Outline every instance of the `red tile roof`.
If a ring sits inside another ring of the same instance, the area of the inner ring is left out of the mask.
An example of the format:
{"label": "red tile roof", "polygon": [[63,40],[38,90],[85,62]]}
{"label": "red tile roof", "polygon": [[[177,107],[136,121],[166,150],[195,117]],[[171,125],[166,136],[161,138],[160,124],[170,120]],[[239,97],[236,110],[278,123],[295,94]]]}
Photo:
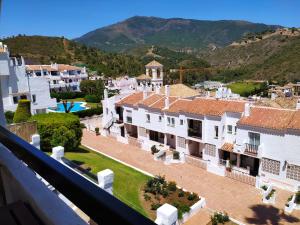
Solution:
{"label": "red tile roof", "polygon": [[[165,100],[166,98],[164,97],[158,101],[150,106],[152,107],[150,108],[156,109],[163,110],[161,109],[165,108]],[[176,97],[169,97],[169,104],[171,104],[175,102],[178,98]]]}
{"label": "red tile roof", "polygon": [[124,98],[116,104],[119,105],[131,105],[136,106],[139,102],[143,100],[143,92],[136,92],[138,93],[134,93]]}
{"label": "red tile roof", "polygon": [[298,129],[300,130],[300,110],[299,110],[295,112],[293,117],[288,126],[288,129],[295,129],[299,130]]}
{"label": "red tile roof", "polygon": [[[271,129],[280,130],[284,130],[289,127],[289,125],[292,121],[293,118],[296,111],[271,108],[263,107],[252,107],[250,111],[250,115],[246,117],[247,116],[243,116],[239,121],[238,124],[241,125],[245,125],[264,128]],[[296,122],[297,121],[294,121],[292,126],[295,127],[300,127],[300,121]]]}
{"label": "red tile roof", "polygon": [[149,96],[144,100],[138,103],[140,104],[138,105],[149,106],[155,103],[164,97],[163,95],[157,94],[153,94]]}
{"label": "red tile roof", "polygon": [[224,143],[220,149],[225,151],[232,152],[233,150],[234,145],[230,143]]}

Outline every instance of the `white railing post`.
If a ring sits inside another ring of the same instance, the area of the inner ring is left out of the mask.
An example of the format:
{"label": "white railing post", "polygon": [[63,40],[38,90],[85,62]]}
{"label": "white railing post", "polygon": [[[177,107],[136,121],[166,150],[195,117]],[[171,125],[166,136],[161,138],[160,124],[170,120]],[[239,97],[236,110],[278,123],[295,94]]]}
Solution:
{"label": "white railing post", "polygon": [[100,187],[112,195],[113,195],[113,187],[114,177],[114,173],[113,171],[109,169],[106,169],[97,173],[98,183],[99,187]]}
{"label": "white railing post", "polygon": [[30,144],[39,149],[40,149],[40,135],[39,134],[36,134],[32,135],[31,139],[32,141],[31,140]]}
{"label": "white railing post", "polygon": [[158,208],[156,213],[157,215],[157,219],[156,217],[155,223],[159,225],[175,225],[177,222],[178,217],[177,208],[169,204],[165,203],[165,204]]}
{"label": "white railing post", "polygon": [[52,149],[52,153],[51,157],[57,160],[57,161],[61,161],[61,158],[64,157],[64,147],[60,146],[58,146],[53,148]]}

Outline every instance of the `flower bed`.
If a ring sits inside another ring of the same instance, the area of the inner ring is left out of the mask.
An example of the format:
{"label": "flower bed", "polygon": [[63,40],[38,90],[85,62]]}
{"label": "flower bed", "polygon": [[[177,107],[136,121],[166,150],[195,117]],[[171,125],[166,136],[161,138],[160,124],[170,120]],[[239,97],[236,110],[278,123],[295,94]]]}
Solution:
{"label": "flower bed", "polygon": [[160,176],[156,176],[156,177],[149,179],[143,189],[144,193],[143,197],[146,203],[145,206],[150,211],[155,211],[161,206],[166,203],[170,204],[174,206],[178,209],[178,218],[179,220],[183,219],[184,215],[190,212],[192,207],[196,203],[200,200],[199,196],[195,193],[191,193],[178,188],[175,182],[167,182],[164,177]]}

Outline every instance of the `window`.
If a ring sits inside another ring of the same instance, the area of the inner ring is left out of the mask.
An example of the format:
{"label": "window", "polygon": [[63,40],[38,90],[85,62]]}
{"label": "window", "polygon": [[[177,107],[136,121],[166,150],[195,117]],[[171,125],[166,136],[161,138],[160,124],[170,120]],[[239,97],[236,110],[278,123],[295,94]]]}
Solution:
{"label": "window", "polygon": [[232,125],[228,125],[227,128],[227,132],[228,134],[232,134]]}
{"label": "window", "polygon": [[300,166],[289,164],[287,167],[287,174],[286,176],[287,178],[295,180],[300,181]]}
{"label": "window", "polygon": [[262,158],[262,171],[274,174],[279,175],[280,171],[280,161],[278,161],[266,158]]}
{"label": "window", "polygon": [[171,125],[174,126],[175,124],[175,118],[171,118]]}
{"label": "window", "polygon": [[18,97],[16,96],[13,97],[13,102],[14,104],[18,104]]}
{"label": "window", "polygon": [[234,134],[238,133],[237,132],[237,127],[235,125],[234,130]]}
{"label": "window", "polygon": [[175,124],[175,118],[167,117],[167,125],[169,126],[173,126],[174,128]]}
{"label": "window", "polygon": [[106,115],[110,114],[109,113],[109,109],[107,107],[106,109]]}
{"label": "window", "polygon": [[141,127],[139,127],[138,130],[139,136],[146,137],[147,137],[147,130],[145,128]]}
{"label": "window", "polygon": [[220,127],[216,126],[214,127],[215,135],[216,140],[218,138],[219,128]]}
{"label": "window", "polygon": [[22,95],[21,94],[20,99],[27,99],[27,96],[26,95]]}
{"label": "window", "polygon": [[181,137],[177,137],[177,146],[181,148],[186,148],[185,143],[185,138]]}
{"label": "window", "polygon": [[149,123],[150,121],[150,114],[146,114],[146,122]]}
{"label": "window", "polygon": [[205,146],[205,151],[203,152],[207,155],[215,157],[216,155],[216,146],[215,145],[207,144]]}
{"label": "window", "polygon": [[249,144],[252,145],[259,146],[260,144],[260,135],[259,133],[255,133],[249,132],[248,134],[249,140]]}
{"label": "window", "polygon": [[171,118],[169,117],[167,117],[167,122],[169,126],[171,123]]}
{"label": "window", "polygon": [[36,101],[36,95],[34,95],[36,94],[32,95],[32,102],[35,103]]}
{"label": "window", "polygon": [[183,120],[181,118],[180,123],[180,125],[183,125]]}
{"label": "window", "polygon": [[163,121],[162,120],[162,116],[159,116],[158,119],[159,122]]}

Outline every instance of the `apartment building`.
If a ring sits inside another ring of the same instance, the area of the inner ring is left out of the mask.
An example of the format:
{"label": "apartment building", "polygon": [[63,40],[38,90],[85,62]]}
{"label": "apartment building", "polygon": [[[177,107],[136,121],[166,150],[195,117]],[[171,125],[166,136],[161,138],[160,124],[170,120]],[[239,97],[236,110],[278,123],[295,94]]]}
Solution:
{"label": "apartment building", "polygon": [[80,91],[80,81],[88,79],[88,75],[85,67],[82,68],[80,67],[70,65],[54,63],[50,65],[26,65],[26,70],[28,75],[32,77],[42,77],[46,78],[49,82],[51,91],[61,92],[64,91]]}
{"label": "apartment building", "polygon": [[295,190],[300,184],[300,111],[253,106],[245,101],[195,97],[191,98],[181,98],[174,96],[170,96],[170,89],[166,85],[164,94],[158,94],[154,92],[137,92],[120,99],[115,97],[109,98],[105,97],[102,103],[104,111],[103,118],[103,134],[114,136],[119,141],[126,143],[133,143],[145,150],[150,150],[153,145],[162,146],[180,152],[180,158],[187,162],[191,162],[209,171],[222,176],[231,176],[235,175],[244,177],[255,186],[258,179],[261,183],[272,183],[277,186]]}
{"label": "apartment building", "polygon": [[48,107],[56,107],[56,99],[52,99],[50,96],[49,84],[46,78],[40,77],[33,77],[27,76],[26,72],[26,68],[23,57],[11,57],[8,49],[6,45],[3,45],[0,41],[0,70],[1,88],[3,103],[4,111],[15,111],[17,107],[18,101],[21,99],[27,99],[31,101],[31,108],[32,114],[41,113],[47,112]]}

